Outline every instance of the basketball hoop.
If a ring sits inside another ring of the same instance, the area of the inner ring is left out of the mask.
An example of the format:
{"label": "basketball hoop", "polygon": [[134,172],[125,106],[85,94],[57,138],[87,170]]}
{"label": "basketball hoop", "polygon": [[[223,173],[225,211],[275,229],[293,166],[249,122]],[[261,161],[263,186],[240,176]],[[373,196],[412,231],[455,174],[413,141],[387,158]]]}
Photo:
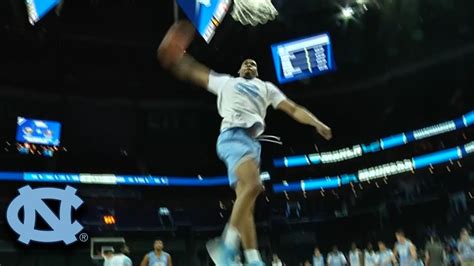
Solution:
{"label": "basketball hoop", "polygon": [[259,24],[265,24],[269,21],[275,19],[278,14],[278,12],[275,8],[270,0],[234,0],[234,4],[233,9],[231,13],[232,18],[237,21],[245,25],[249,25],[255,26]]}

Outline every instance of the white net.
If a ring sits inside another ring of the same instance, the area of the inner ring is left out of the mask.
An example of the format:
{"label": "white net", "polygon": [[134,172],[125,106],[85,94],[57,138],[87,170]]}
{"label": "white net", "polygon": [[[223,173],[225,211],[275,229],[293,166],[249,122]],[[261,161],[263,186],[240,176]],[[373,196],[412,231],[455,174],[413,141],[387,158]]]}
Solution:
{"label": "white net", "polygon": [[259,24],[264,24],[271,20],[274,20],[278,14],[278,12],[275,8],[270,0],[234,0],[234,4],[233,9],[231,13],[232,18],[237,21],[245,25],[249,25],[255,26]]}

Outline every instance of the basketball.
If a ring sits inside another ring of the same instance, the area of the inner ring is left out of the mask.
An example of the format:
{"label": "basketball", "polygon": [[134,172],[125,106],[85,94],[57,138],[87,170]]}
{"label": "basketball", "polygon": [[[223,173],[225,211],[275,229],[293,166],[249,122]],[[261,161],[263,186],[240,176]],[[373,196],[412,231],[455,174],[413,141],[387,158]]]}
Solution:
{"label": "basketball", "polygon": [[160,62],[164,68],[169,68],[178,61],[184,54],[186,49],[187,49],[194,38],[195,31],[193,25],[186,21],[180,21],[172,26],[168,31],[158,49],[158,58]]}

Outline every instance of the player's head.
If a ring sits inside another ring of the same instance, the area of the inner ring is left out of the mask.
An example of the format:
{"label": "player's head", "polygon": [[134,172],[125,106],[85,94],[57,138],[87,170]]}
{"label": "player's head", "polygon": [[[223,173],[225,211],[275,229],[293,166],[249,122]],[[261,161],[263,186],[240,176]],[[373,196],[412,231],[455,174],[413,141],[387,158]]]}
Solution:
{"label": "player's head", "polygon": [[367,250],[372,251],[373,250],[373,246],[372,243],[369,242],[367,245]]}
{"label": "player's head", "polygon": [[130,254],[130,250],[128,246],[125,244],[120,248],[120,251],[121,253],[126,255]]}
{"label": "player's head", "polygon": [[379,251],[380,250],[382,251],[386,249],[385,243],[381,241],[379,241],[378,244]]}
{"label": "player's head", "polygon": [[240,77],[248,79],[252,79],[258,77],[258,67],[256,61],[252,59],[247,59],[243,61],[243,62],[238,73],[239,73]]}
{"label": "player's head", "polygon": [[462,228],[460,232],[460,237],[463,241],[464,240],[469,238],[469,233],[467,229],[466,228]]}
{"label": "player's head", "polygon": [[317,247],[314,248],[314,253],[316,256],[320,256],[321,254],[320,249]]}
{"label": "player's head", "polygon": [[155,240],[154,245],[154,250],[157,251],[162,251],[164,247],[163,241],[161,240]]}
{"label": "player's head", "polygon": [[440,243],[441,240],[440,239],[437,235],[432,235],[430,238],[431,242],[436,243]]}
{"label": "player's head", "polygon": [[311,266],[311,264],[309,260],[307,260],[304,262],[304,266]]}
{"label": "player's head", "polygon": [[400,242],[405,240],[405,235],[403,230],[398,230],[395,232],[395,236],[397,240],[398,241]]}
{"label": "player's head", "polygon": [[334,245],[332,249],[332,251],[336,253],[337,251],[338,253],[338,249],[337,245]]}
{"label": "player's head", "polygon": [[355,242],[354,241],[351,245],[351,249],[354,250],[358,249],[357,248],[357,246]]}
{"label": "player's head", "polygon": [[113,256],[115,251],[113,247],[104,247],[102,252],[103,256],[104,257],[108,259],[112,257]]}

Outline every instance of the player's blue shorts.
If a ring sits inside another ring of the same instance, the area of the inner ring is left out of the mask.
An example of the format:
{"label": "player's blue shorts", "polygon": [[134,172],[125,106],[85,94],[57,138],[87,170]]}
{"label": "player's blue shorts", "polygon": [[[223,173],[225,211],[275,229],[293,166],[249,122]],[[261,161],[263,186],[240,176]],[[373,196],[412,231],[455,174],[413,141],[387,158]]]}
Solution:
{"label": "player's blue shorts", "polygon": [[229,182],[233,188],[238,180],[235,172],[238,166],[242,163],[250,159],[255,160],[258,166],[260,164],[261,146],[258,140],[257,140],[250,135],[245,128],[231,128],[223,131],[219,136],[217,142],[217,153],[220,159],[225,162],[228,170]]}

